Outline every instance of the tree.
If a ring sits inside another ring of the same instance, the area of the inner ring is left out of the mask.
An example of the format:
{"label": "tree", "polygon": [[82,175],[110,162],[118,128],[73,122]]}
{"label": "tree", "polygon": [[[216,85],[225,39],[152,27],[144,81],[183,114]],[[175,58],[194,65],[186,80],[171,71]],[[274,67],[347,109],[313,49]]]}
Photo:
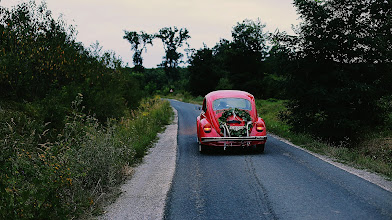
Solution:
{"label": "tree", "polygon": [[188,68],[190,75],[189,82],[190,90],[193,95],[199,95],[203,96],[212,91],[215,90],[218,81],[220,80],[221,76],[219,73],[219,66],[216,62],[216,60],[213,55],[213,50],[204,45],[204,48],[197,50],[191,57],[189,61],[190,66]]}
{"label": "tree", "polygon": [[241,52],[248,53],[253,55],[258,62],[262,61],[265,56],[267,52],[268,47],[266,44],[267,37],[267,33],[262,32],[264,27],[265,29],[265,24],[262,24],[258,18],[256,21],[245,19],[245,20],[233,27],[232,34],[233,39],[233,43]]}
{"label": "tree", "polygon": [[268,47],[266,43],[267,42],[268,34],[263,31],[264,26],[259,19],[255,21],[246,19],[233,27],[232,34],[233,39],[231,42],[222,40],[215,48],[218,59],[224,60],[228,73],[228,77],[234,88],[247,91],[259,97],[263,97],[263,91],[261,85],[265,74],[264,61],[267,53]]}
{"label": "tree", "polygon": [[183,55],[176,50],[181,47],[182,47],[185,42],[190,38],[189,31],[185,28],[178,29],[175,25],[174,28],[170,27],[166,27],[159,30],[159,33],[154,36],[162,40],[166,55],[165,55],[164,59],[165,59],[162,63],[168,78],[169,82],[177,80],[179,78],[177,69],[179,62]]}
{"label": "tree", "polygon": [[146,47],[149,44],[153,45],[152,41],[154,37],[154,36],[141,31],[140,34],[134,31],[128,32],[130,31],[124,31],[125,35],[122,37],[127,40],[128,40],[132,47],[131,48],[134,52],[133,58],[133,62],[135,67],[135,71],[139,72],[143,72],[144,69],[143,64],[142,52],[147,50]]}
{"label": "tree", "polygon": [[195,95],[204,95],[209,91],[220,89],[237,89],[247,91],[259,97],[263,96],[265,87],[261,86],[265,73],[264,62],[268,48],[266,44],[268,34],[263,32],[264,24],[259,20],[244,20],[233,27],[232,34],[233,40],[231,41],[222,38],[211,50],[205,46],[192,55],[189,61],[190,65],[189,67],[191,92]]}
{"label": "tree", "polygon": [[347,1],[340,0],[318,1],[295,0],[294,3],[303,21],[297,31],[298,37],[292,37],[284,36],[280,43],[290,50],[287,71],[289,80],[287,86],[290,102],[288,106],[290,113],[287,117],[288,120],[297,131],[306,131],[333,141],[340,141],[348,139],[356,140],[365,132],[383,124],[390,109],[381,104],[392,97],[390,86],[392,82],[392,35],[391,31],[392,1],[359,0]]}

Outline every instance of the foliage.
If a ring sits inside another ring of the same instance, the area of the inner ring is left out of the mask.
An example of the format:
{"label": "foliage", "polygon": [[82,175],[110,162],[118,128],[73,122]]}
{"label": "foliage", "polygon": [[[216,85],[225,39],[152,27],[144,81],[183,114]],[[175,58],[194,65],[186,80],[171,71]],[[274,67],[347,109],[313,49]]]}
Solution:
{"label": "foliage", "polygon": [[102,126],[97,119],[84,113],[82,102],[83,96],[79,94],[73,104],[73,109],[66,121],[65,129],[54,141],[47,140],[48,129],[41,123],[34,120],[21,112],[0,108],[0,147],[2,151],[0,155],[0,219],[70,219],[98,211],[102,203],[115,185],[121,182],[124,177],[124,169],[138,162],[163,126],[170,122],[172,113],[169,102],[164,102],[158,98],[143,101],[139,109],[133,111],[130,117],[109,121],[106,126]]}
{"label": "foliage", "polygon": [[68,26],[61,19],[55,20],[45,4],[37,5],[33,0],[16,6],[12,9],[0,8],[0,150],[0,219],[71,219],[80,216],[84,213],[96,212],[106,195],[110,195],[111,189],[123,179],[124,169],[138,162],[145,152],[158,131],[169,122],[171,115],[170,105],[157,99],[139,102],[144,94],[135,75],[127,71],[113,52],[101,53],[101,48],[98,43],[87,49],[81,44],[75,41],[75,32],[73,26]]}
{"label": "foliage", "polygon": [[[132,46],[131,48],[134,52],[133,58],[133,62],[135,66],[134,70],[138,72],[143,72],[144,69],[143,64],[142,54],[143,50],[146,50],[146,45],[151,44],[152,46],[152,41],[154,37],[154,36],[141,31],[140,34],[134,31],[128,32],[130,31],[124,31],[125,35],[122,38],[127,39]],[[141,48],[138,47],[142,46],[141,47]]]}
{"label": "foliage", "polygon": [[264,24],[259,20],[254,21],[246,19],[233,27],[232,33],[233,41],[223,39],[218,42],[215,47],[211,49],[206,47],[198,50],[191,56],[189,62],[190,80],[189,78],[190,89],[193,95],[204,95],[209,92],[218,89],[237,89],[247,91],[258,97],[263,96],[264,93],[262,84],[265,72],[264,61],[267,54],[267,33],[263,33]]}
{"label": "foliage", "polygon": [[232,34],[233,40],[230,46],[229,56],[227,61],[229,74],[229,79],[233,84],[235,89],[247,91],[258,97],[263,97],[263,92],[260,88],[266,70],[263,62],[267,53],[268,48],[266,44],[267,39],[267,35],[263,30],[265,26],[259,19],[255,21],[246,19],[242,23],[238,23],[233,29]]}
{"label": "foliage", "polygon": [[390,102],[391,93],[390,86],[392,82],[392,65],[391,61],[392,49],[391,43],[392,35],[390,31],[392,23],[388,22],[392,14],[392,6],[390,1],[342,1],[338,0],[324,1],[308,1],[296,0],[295,4],[303,21],[298,29],[298,37],[280,35],[280,41],[277,47],[282,53],[287,55],[290,62],[284,63],[288,81],[286,85],[289,113],[286,118],[296,131],[307,132],[332,141],[357,140],[366,132],[383,125],[391,109],[385,105],[381,104],[381,100]]}
{"label": "foliage", "polygon": [[188,84],[189,78],[188,69],[179,67],[177,70],[179,79],[170,83],[168,83],[166,75],[164,68],[158,67],[160,68],[146,68],[143,73],[137,72],[133,72],[132,68],[124,68],[124,71],[128,73],[132,77],[130,78],[136,79],[139,85],[138,88],[140,88],[139,93],[147,95],[168,95],[171,90],[175,92],[184,92],[188,90]]}
{"label": "foliage", "polygon": [[87,110],[95,113],[99,120],[105,122],[107,117],[121,117],[129,106],[135,109],[142,96],[137,81],[124,71],[121,66],[122,62],[111,52],[100,53],[101,48],[98,43],[91,49],[86,49],[79,43],[75,41],[75,30],[72,26],[68,26],[61,19],[55,20],[44,3],[39,5],[32,1],[19,4],[12,9],[1,8],[0,21],[0,98],[9,100],[34,102],[39,105],[41,116],[45,121],[51,122],[50,126],[59,127],[64,126],[64,120],[73,99],[79,93],[84,94],[85,105]]}
{"label": "foliage", "polygon": [[181,47],[190,38],[189,32],[186,28],[182,28],[178,29],[176,26],[172,27],[167,27],[160,29],[158,33],[154,36],[162,40],[166,55],[165,55],[164,59],[165,59],[162,63],[162,67],[164,67],[166,75],[168,79],[169,84],[179,79],[177,68],[180,60],[183,55],[176,50]]}
{"label": "foliage", "polygon": [[[253,120],[247,111],[236,108],[232,109],[232,108],[229,109],[224,111],[219,119],[218,119],[221,130],[228,128],[230,131],[230,136],[237,137],[246,137],[247,135],[247,128],[250,129],[254,126],[250,123],[249,128],[247,124]],[[242,119],[245,123],[246,127],[243,128],[239,130],[230,130],[230,126],[227,122],[227,119],[231,116],[237,117],[235,116],[237,116]]]}
{"label": "foliage", "polygon": [[282,100],[272,99],[263,100],[257,99],[256,101],[256,105],[259,116],[265,120],[266,128],[267,126],[267,131],[273,133],[282,137],[286,137],[287,138],[290,131],[291,126],[282,121],[280,117],[281,114],[287,114],[287,108],[285,107],[287,102],[286,100]]}
{"label": "foliage", "polygon": [[213,50],[204,46],[204,48],[196,51],[192,56],[189,62],[190,66],[188,67],[190,75],[189,82],[190,89],[193,95],[204,95],[212,91],[217,87],[217,83],[223,75],[221,70],[219,64],[213,54]]}
{"label": "foliage", "polygon": [[285,98],[286,89],[285,85],[286,79],[287,78],[283,75],[271,73],[266,73],[261,83],[263,90],[263,97],[273,98],[280,99]]}
{"label": "foliage", "polygon": [[196,97],[193,97],[189,92],[185,91],[186,92],[181,91],[179,92],[175,92],[168,94],[165,98],[178,100],[184,102],[190,103],[198,105],[202,105],[204,97],[200,96]]}
{"label": "foliage", "polygon": [[80,75],[76,73],[75,68],[84,54],[80,51],[81,45],[73,41],[74,31],[73,27],[67,28],[62,20],[57,21],[52,19],[50,11],[47,10],[46,5],[37,6],[34,2],[20,4],[11,10],[1,7],[0,20],[0,28],[1,38],[0,43],[2,50],[0,54],[0,75],[1,97],[21,98],[31,100],[37,97],[44,97],[47,91],[61,86],[75,80],[80,80]]}

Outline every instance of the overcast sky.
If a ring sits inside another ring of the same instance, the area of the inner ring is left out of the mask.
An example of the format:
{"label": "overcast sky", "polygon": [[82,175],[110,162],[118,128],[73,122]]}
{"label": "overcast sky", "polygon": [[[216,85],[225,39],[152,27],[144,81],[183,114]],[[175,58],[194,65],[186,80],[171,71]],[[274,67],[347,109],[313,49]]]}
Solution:
{"label": "overcast sky", "polygon": [[[48,8],[53,14],[55,19],[62,13],[68,24],[75,25],[78,32],[77,40],[88,46],[98,41],[105,51],[109,50],[113,51],[132,67],[132,55],[130,44],[123,38],[124,30],[133,31],[144,31],[151,34],[158,32],[160,28],[175,26],[179,28],[187,28],[191,37],[188,41],[191,48],[199,49],[205,44],[209,47],[213,47],[222,38],[230,40],[232,27],[245,19],[259,19],[267,25],[265,31],[273,32],[277,29],[293,34],[291,26],[299,23],[298,16],[291,0],[46,0]],[[161,63],[164,53],[162,42],[156,39],[154,45],[147,48],[147,53],[143,53],[144,66],[149,68],[154,67]],[[0,6],[10,7],[21,2],[20,0],[0,0]]]}

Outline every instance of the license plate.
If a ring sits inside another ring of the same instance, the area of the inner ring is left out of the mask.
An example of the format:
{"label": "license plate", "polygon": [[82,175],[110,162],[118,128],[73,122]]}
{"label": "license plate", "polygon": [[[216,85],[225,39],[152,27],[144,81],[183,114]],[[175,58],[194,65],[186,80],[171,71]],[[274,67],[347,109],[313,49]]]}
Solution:
{"label": "license plate", "polygon": [[245,128],[245,126],[230,126],[230,130],[232,130],[237,131]]}

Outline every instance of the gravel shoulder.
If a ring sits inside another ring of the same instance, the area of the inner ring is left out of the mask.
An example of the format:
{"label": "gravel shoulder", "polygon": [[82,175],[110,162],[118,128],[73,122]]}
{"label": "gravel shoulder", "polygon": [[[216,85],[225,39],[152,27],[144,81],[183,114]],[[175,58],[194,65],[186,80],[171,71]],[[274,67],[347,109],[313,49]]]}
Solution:
{"label": "gravel shoulder", "polygon": [[144,158],[143,163],[136,168],[132,177],[121,186],[121,196],[112,204],[105,208],[105,214],[100,217],[100,219],[163,219],[166,198],[171,186],[171,184],[175,170],[176,161],[177,143],[178,117],[177,111],[173,108],[175,116],[172,124],[167,126],[164,133],[158,134],[159,141],[150,149],[148,153]]}

